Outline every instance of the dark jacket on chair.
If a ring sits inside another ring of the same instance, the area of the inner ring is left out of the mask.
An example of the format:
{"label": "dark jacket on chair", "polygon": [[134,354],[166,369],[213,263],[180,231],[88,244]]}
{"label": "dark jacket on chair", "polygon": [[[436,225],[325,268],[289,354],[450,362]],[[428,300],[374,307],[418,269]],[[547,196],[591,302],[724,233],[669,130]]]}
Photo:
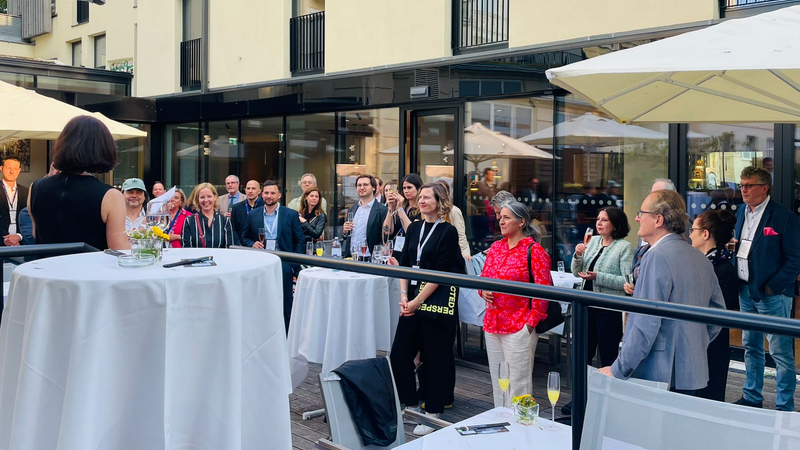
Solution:
{"label": "dark jacket on chair", "polygon": [[[298,212],[280,205],[278,214],[277,235],[277,250],[288,252],[300,253],[304,253],[304,243],[305,241],[300,222]],[[242,245],[250,247],[258,240],[258,234],[259,228],[264,228],[264,215],[265,207],[261,206],[250,213],[247,217],[242,235]]]}
{"label": "dark jacket on chair", "polygon": [[[768,285],[774,294],[780,294],[791,297],[794,295],[794,286],[800,270],[800,221],[789,209],[778,203],[774,199],[770,199],[756,228],[748,259],[749,282],[747,282],[752,300],[760,299],[765,296],[765,289]],[[748,207],[745,203],[737,210],[737,222],[735,230],[735,238],[741,241],[741,233],[745,216],[745,212]],[[770,228],[777,234],[767,236],[763,233],[765,228]]]}
{"label": "dark jacket on chair", "polygon": [[393,381],[387,358],[380,358],[347,361],[333,372],[340,376],[342,391],[354,422],[357,426],[364,446],[374,445],[386,447],[396,441],[397,433],[397,415]]}

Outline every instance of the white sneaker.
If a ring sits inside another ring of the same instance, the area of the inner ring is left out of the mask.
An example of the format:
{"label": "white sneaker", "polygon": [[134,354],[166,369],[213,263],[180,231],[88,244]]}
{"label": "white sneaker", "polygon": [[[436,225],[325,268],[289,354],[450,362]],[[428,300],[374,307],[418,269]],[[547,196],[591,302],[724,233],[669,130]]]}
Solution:
{"label": "white sneaker", "polygon": [[[424,436],[436,430],[431,427],[422,424],[418,424],[413,431],[414,436]],[[441,414],[435,413],[426,413],[426,415],[435,418],[439,418]]]}

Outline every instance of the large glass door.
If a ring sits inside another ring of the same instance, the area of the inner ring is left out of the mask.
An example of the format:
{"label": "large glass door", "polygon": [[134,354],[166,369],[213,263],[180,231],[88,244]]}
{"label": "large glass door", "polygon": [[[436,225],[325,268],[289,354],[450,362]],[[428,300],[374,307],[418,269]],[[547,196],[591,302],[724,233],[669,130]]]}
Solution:
{"label": "large glass door", "polygon": [[450,184],[451,194],[462,187],[454,175],[459,172],[460,167],[458,163],[460,155],[458,148],[460,137],[459,133],[461,118],[459,108],[453,108],[413,111],[410,115],[411,135],[409,140],[410,148],[410,171],[414,171],[419,174],[425,183],[443,180]]}

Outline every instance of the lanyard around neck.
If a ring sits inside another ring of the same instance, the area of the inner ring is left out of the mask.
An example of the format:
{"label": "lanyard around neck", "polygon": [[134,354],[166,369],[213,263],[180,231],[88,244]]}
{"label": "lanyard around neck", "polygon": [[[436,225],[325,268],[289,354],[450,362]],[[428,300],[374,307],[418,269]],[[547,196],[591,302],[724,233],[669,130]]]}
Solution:
{"label": "lanyard around neck", "polygon": [[[416,259],[418,267],[420,263],[422,251],[424,247],[433,234],[434,231],[437,225],[442,221],[440,217],[433,225],[430,231],[424,241],[420,240],[417,247],[417,257]],[[424,222],[421,228],[420,235],[420,239],[424,230]]]}
{"label": "lanyard around neck", "polygon": [[18,191],[18,189],[13,189],[14,194],[13,198],[9,197],[6,185],[6,184],[3,180],[2,184],[4,192],[5,193],[7,202],[8,202],[9,210],[13,210],[15,209],[14,205],[16,202]]}

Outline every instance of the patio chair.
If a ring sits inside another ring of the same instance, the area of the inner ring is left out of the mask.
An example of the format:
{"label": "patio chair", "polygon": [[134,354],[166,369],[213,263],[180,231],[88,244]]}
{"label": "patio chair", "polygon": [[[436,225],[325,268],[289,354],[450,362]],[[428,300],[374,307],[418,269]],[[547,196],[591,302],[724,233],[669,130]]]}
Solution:
{"label": "patio chair", "polygon": [[631,446],[653,450],[716,448],[730,450],[747,450],[760,449],[787,450],[800,448],[800,414],[751,408],[684,395],[644,385],[613,378],[594,372],[589,377],[589,392],[584,425],[582,431],[581,450],[599,450],[605,448],[627,448]]}

